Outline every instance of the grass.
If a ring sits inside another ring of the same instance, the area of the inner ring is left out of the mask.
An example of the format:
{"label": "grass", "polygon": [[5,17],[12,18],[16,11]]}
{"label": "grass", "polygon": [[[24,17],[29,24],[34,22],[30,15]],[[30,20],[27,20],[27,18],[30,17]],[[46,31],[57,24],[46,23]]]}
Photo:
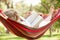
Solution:
{"label": "grass", "polygon": [[[10,33],[11,34],[7,34],[6,35],[5,30],[2,26],[0,23],[0,32],[1,30],[0,35],[0,40],[28,40],[21,37],[18,37]],[[52,33],[52,37],[49,36],[49,32],[48,31],[44,34],[46,35],[44,35],[40,38],[36,40],[60,40],[60,33],[56,33],[56,31],[53,35]],[[2,33],[1,34],[1,32],[2,32]]]}
{"label": "grass", "polygon": [[18,37],[14,35],[10,34],[6,34],[6,32],[4,35],[4,33],[0,35],[0,40],[21,40],[19,39],[24,40],[26,39],[19,37]]}
{"label": "grass", "polygon": [[[25,39],[20,37],[14,36],[16,35],[10,34],[2,33],[0,36],[0,40],[27,40]],[[51,38],[49,35],[45,35],[38,39],[36,40],[60,40],[60,34],[54,34],[54,36],[53,34]]]}

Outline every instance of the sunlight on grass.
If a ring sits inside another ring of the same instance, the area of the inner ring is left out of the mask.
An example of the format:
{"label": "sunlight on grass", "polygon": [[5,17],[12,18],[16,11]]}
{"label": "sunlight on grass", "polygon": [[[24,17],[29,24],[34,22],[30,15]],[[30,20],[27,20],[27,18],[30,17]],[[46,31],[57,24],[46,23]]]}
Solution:
{"label": "sunlight on grass", "polygon": [[[0,40],[26,40],[26,39],[19,37],[16,36],[12,34],[5,34],[5,37],[4,34],[0,34],[3,36],[0,36]],[[36,40],[60,40],[60,34],[54,34],[54,36],[53,34],[51,38],[49,35],[45,35],[38,39]]]}
{"label": "sunlight on grass", "polygon": [[12,34],[4,34],[6,35],[2,34],[1,33],[0,40],[21,40],[19,39],[24,40],[26,40],[24,38],[18,37]]}
{"label": "sunlight on grass", "polygon": [[[4,32],[3,31],[0,35],[0,40],[28,40],[21,37],[18,37],[13,34],[9,33],[11,34],[7,34]],[[60,34],[56,33],[51,35],[53,36],[51,38],[49,35],[49,31],[48,31],[40,38],[36,40],[60,40]],[[4,27],[2,27],[2,24],[0,24],[2,28],[1,30],[3,30]]]}

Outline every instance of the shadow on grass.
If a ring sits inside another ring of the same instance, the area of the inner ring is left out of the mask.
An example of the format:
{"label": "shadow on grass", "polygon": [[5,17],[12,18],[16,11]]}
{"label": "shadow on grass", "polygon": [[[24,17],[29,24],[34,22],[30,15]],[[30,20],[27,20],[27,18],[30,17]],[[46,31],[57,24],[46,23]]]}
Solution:
{"label": "shadow on grass", "polygon": [[21,37],[9,37],[11,38],[7,38],[10,39],[24,39]]}
{"label": "shadow on grass", "polygon": [[0,36],[7,36],[11,34],[5,34],[7,33],[3,34],[4,33],[0,34]]}
{"label": "shadow on grass", "polygon": [[[0,40],[7,40],[5,39],[9,40],[13,40],[11,39],[16,40],[20,40],[18,39],[24,40],[24,38],[20,37],[14,37],[16,36],[10,37],[11,36],[13,35],[6,34],[2,34],[1,36],[0,34],[0,37],[4,37],[2,38],[0,38]],[[53,34],[51,37],[59,36],[60,38],[60,34]],[[44,37],[50,37],[50,35],[43,35],[45,36],[41,36]],[[8,37],[6,37],[7,35]],[[5,37],[7,38],[4,38]]]}
{"label": "shadow on grass", "polygon": [[55,34],[51,36],[49,35],[45,35],[42,37],[51,37],[60,36],[60,34]]}
{"label": "shadow on grass", "polygon": [[8,37],[4,36],[7,38],[2,37],[4,38],[0,38],[0,40],[24,40],[24,38],[18,37]]}

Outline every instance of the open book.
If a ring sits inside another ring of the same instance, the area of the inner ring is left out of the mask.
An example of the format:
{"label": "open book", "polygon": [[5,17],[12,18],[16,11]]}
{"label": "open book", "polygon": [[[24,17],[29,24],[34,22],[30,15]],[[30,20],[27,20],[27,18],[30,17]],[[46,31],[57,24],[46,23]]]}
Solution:
{"label": "open book", "polygon": [[23,19],[25,20],[21,23],[27,25],[30,27],[35,28],[39,28],[44,26],[51,22],[52,16],[52,12],[50,10],[48,17],[44,19],[43,18],[43,17],[39,15],[35,12],[32,12],[32,16],[31,14],[27,19]]}
{"label": "open book", "polygon": [[[44,18],[35,12],[32,12],[30,16],[29,17],[25,19],[23,18],[24,21],[20,23],[30,26],[28,27],[33,27],[33,28],[38,26],[39,24],[43,19]],[[21,18],[22,18],[22,17],[21,16]]]}

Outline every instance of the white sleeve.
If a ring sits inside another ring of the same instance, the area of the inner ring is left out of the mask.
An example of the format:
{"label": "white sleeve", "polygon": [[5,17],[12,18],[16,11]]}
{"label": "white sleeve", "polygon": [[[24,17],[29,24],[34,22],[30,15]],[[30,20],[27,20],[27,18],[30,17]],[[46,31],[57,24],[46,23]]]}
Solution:
{"label": "white sleeve", "polygon": [[32,27],[30,23],[27,21],[21,21],[23,22],[19,22],[30,27]]}
{"label": "white sleeve", "polygon": [[20,16],[20,17],[24,22],[26,19],[24,17]]}

